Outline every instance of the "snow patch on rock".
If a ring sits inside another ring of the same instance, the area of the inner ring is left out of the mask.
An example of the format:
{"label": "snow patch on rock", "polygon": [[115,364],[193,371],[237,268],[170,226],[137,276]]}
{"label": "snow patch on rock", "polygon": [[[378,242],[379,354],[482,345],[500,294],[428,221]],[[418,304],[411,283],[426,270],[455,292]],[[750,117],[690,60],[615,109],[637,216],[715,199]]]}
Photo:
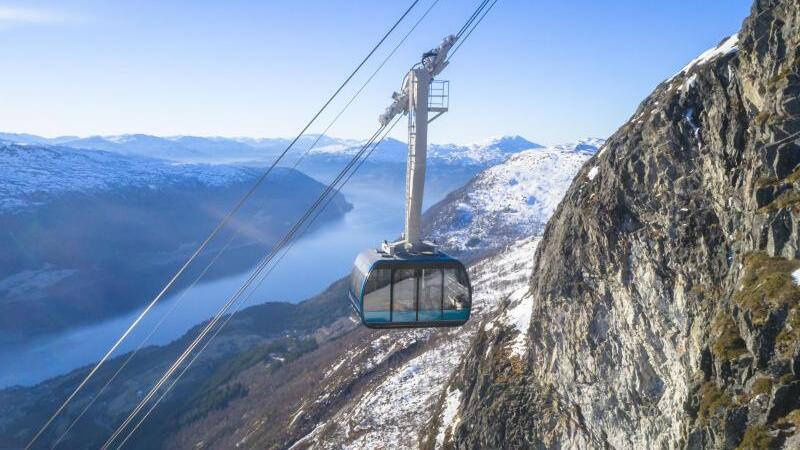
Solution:
{"label": "snow patch on rock", "polygon": [[507,327],[511,327],[516,333],[516,335],[509,345],[511,355],[521,358],[526,354],[528,346],[527,338],[532,316],[533,302],[533,297],[529,292],[529,288],[526,286],[517,290],[510,298],[511,303],[509,307],[501,318]]}
{"label": "snow patch on rock", "polygon": [[734,34],[715,47],[705,51],[686,65],[677,73],[672,78],[683,73],[688,73],[693,67],[705,64],[719,57],[727,55],[738,50],[738,34]]}
{"label": "snow patch on rock", "polygon": [[456,388],[451,388],[447,393],[444,401],[444,405],[440,419],[440,426],[437,435],[436,441],[437,447],[441,447],[443,445],[446,434],[457,426],[460,421],[460,417],[458,417],[458,410],[461,400],[462,394],[460,390]]}
{"label": "snow patch on rock", "polygon": [[793,282],[796,286],[800,286],[800,269],[798,269],[793,272],[792,271],[792,276]]}

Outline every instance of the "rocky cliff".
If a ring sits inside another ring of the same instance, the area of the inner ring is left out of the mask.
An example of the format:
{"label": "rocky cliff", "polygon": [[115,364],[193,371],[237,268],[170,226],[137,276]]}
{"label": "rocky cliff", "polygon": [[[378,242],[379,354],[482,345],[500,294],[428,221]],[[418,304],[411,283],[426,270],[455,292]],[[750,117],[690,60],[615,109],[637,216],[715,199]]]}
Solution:
{"label": "rocky cliff", "polygon": [[525,309],[531,323],[526,332],[502,327],[485,327],[453,377],[448,391],[462,393],[453,400],[441,395],[438,419],[430,423],[426,445],[442,444],[458,448],[800,448],[800,292],[791,274],[800,266],[800,4],[795,0],[757,0],[740,32],[697,58],[672,78],[660,84],[576,177],[550,223],[536,252],[528,292],[509,307]]}

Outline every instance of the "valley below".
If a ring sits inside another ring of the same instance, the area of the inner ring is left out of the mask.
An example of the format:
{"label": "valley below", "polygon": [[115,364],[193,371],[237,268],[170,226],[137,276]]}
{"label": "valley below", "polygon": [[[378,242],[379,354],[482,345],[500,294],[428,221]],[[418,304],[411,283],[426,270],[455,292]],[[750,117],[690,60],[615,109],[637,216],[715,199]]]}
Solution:
{"label": "valley below", "polygon": [[[191,253],[261,170],[254,161],[242,166],[182,162],[166,163],[144,157],[27,143],[6,145],[3,153],[9,174],[16,164],[20,169],[7,182],[4,200],[7,205],[0,218],[7,230],[0,238],[7,249],[18,249],[0,258],[7,275],[0,283],[0,308],[5,314],[0,321],[0,358],[8,363],[0,367],[0,386],[32,385],[98,360]],[[315,180],[288,168],[279,168],[236,219],[206,250],[119,349],[118,354],[136,349],[145,338],[148,345],[166,345],[211,316],[249,275],[252,267],[295,217],[344,162],[342,155],[325,153],[308,159],[302,169],[314,175]],[[250,305],[268,301],[295,303],[312,297],[349,272],[353,259],[360,250],[399,236],[402,230],[404,165],[395,161],[399,143],[389,143],[388,155],[366,163],[315,224],[301,234],[261,286],[250,294]],[[483,165],[454,163],[432,165],[425,205],[436,203],[452,190],[469,180]],[[533,144],[517,138],[510,141],[508,152]],[[35,170],[52,170],[58,161],[58,177],[42,177]],[[212,260],[214,264],[196,285],[189,285]]]}

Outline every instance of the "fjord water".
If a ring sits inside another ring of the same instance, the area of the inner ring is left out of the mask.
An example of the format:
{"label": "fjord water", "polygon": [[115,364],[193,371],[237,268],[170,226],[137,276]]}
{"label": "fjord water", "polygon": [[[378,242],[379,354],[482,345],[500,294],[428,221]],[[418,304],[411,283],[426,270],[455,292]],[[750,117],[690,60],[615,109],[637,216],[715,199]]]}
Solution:
{"label": "fjord water", "polygon": [[[301,237],[249,299],[248,305],[269,301],[298,302],[320,293],[331,283],[348,274],[355,256],[361,249],[374,246],[386,239],[393,239],[401,234],[403,223],[403,194],[395,187],[376,188],[375,184],[360,183],[354,179],[342,193],[354,207],[340,219],[326,224],[320,229]],[[56,334],[32,339],[23,343],[0,348],[0,388],[15,385],[30,385],[97,361],[140,313],[139,309],[120,317]],[[250,274],[250,270],[238,274],[200,283],[186,293],[175,306],[181,291],[167,297],[154,308],[114,355],[135,349],[167,312],[174,307],[174,311],[148,340],[148,344],[165,344],[181,336],[192,327],[210,318]],[[442,198],[446,192],[428,191],[425,204],[430,204]]]}

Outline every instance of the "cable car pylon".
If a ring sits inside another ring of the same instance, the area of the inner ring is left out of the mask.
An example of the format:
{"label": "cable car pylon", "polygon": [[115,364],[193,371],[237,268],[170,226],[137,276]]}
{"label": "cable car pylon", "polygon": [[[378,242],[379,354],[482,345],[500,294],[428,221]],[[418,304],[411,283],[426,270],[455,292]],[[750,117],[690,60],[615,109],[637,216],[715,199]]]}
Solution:
{"label": "cable car pylon", "polygon": [[439,46],[423,54],[420,62],[413,66],[404,78],[401,91],[392,94],[393,102],[379,118],[380,125],[385,126],[399,114],[408,115],[408,151],[405,200],[406,205],[404,232],[400,240],[393,242],[384,241],[379,248],[362,251],[356,259],[351,277],[350,300],[364,325],[375,328],[458,326],[464,324],[470,316],[472,289],[463,263],[441,251],[432,243],[422,240],[421,221],[425,182],[429,123],[449,110],[449,82],[435,79],[448,65],[448,53],[458,39],[455,35],[446,36]]}

